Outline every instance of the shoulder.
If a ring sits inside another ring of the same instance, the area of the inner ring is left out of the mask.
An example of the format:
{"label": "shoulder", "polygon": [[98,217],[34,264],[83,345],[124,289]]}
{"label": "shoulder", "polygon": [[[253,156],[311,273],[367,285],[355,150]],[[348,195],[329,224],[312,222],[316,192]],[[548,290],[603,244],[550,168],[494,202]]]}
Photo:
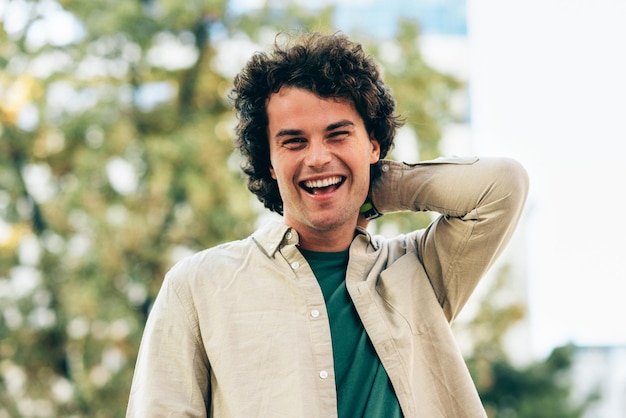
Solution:
{"label": "shoulder", "polygon": [[195,253],[180,260],[173,265],[166,275],[166,280],[172,286],[177,289],[203,287],[211,283],[215,283],[226,278],[228,276],[226,272],[235,270],[241,267],[243,262],[247,256],[256,246],[250,236],[244,239],[228,242]]}
{"label": "shoulder", "polygon": [[250,276],[251,271],[256,270],[266,262],[270,262],[288,228],[283,223],[271,222],[262,226],[251,235],[243,239],[224,243],[186,257],[177,262],[169,271],[166,276],[166,280],[176,288],[186,287],[191,291],[213,288],[222,289],[230,285],[237,277]]}

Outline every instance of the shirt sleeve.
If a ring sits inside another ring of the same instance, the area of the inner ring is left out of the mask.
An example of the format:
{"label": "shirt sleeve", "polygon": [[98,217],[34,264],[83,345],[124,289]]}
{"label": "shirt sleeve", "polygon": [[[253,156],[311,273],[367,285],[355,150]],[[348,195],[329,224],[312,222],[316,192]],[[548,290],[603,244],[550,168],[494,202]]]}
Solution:
{"label": "shirt sleeve", "polygon": [[372,202],[381,213],[400,211],[434,211],[441,214],[422,234],[415,234],[418,255],[448,320],[452,321],[466,302],[480,279],[500,254],[510,239],[520,218],[527,195],[529,184],[527,172],[517,161],[505,158],[470,158],[440,159],[413,164],[400,163],[384,160],[380,162],[382,175],[372,188]]}
{"label": "shirt sleeve", "polygon": [[133,379],[126,417],[207,417],[209,409],[209,363],[201,340],[192,297],[184,280],[185,268],[177,265],[166,277],[149,315],[141,342]]}

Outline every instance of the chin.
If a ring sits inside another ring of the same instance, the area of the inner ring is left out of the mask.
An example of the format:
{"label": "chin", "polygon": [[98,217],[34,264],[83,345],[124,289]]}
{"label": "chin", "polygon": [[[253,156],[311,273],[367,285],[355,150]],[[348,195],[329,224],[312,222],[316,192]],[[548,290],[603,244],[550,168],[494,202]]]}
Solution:
{"label": "chin", "polygon": [[328,216],[324,216],[314,220],[311,220],[311,224],[318,230],[323,231],[329,231],[334,230],[347,224],[353,222],[356,227],[357,218],[352,217],[344,216],[338,216],[336,212]]}

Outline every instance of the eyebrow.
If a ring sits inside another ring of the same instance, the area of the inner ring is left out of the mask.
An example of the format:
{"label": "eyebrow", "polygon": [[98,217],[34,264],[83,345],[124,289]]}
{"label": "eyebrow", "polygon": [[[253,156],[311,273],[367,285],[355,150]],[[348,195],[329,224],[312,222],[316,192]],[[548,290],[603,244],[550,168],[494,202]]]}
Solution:
{"label": "eyebrow", "polygon": [[278,138],[286,136],[295,136],[300,135],[304,132],[302,130],[294,129],[282,129],[276,133],[275,138]]}
{"label": "eyebrow", "polygon": [[[331,124],[326,127],[325,131],[330,132],[343,127],[351,127],[355,126],[354,122],[347,120],[342,120]],[[302,135],[304,131],[297,129],[282,129],[276,133],[275,138],[278,138],[288,136],[293,136]]]}
{"label": "eyebrow", "polygon": [[325,132],[329,132],[339,128],[346,127],[351,127],[355,126],[354,122],[353,122],[349,120],[344,120],[328,125]]}

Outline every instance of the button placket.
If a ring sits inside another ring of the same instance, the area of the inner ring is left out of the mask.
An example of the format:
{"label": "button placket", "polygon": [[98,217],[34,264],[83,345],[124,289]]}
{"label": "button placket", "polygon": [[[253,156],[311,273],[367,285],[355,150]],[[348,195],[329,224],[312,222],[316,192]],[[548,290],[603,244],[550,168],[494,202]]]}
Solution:
{"label": "button placket", "polygon": [[[332,388],[335,380],[331,378],[332,374],[332,352],[327,348],[331,346],[329,339],[330,335],[329,325],[325,319],[324,301],[322,293],[313,272],[309,270],[306,260],[298,251],[295,246],[288,245],[283,248],[281,252],[287,262],[289,267],[295,275],[297,286],[301,286],[306,302],[307,309],[304,317],[309,323],[309,328],[312,341],[311,349],[313,355],[316,359],[316,374],[322,386],[326,388]],[[295,239],[295,231],[290,238],[287,231],[284,237],[285,240]]]}

